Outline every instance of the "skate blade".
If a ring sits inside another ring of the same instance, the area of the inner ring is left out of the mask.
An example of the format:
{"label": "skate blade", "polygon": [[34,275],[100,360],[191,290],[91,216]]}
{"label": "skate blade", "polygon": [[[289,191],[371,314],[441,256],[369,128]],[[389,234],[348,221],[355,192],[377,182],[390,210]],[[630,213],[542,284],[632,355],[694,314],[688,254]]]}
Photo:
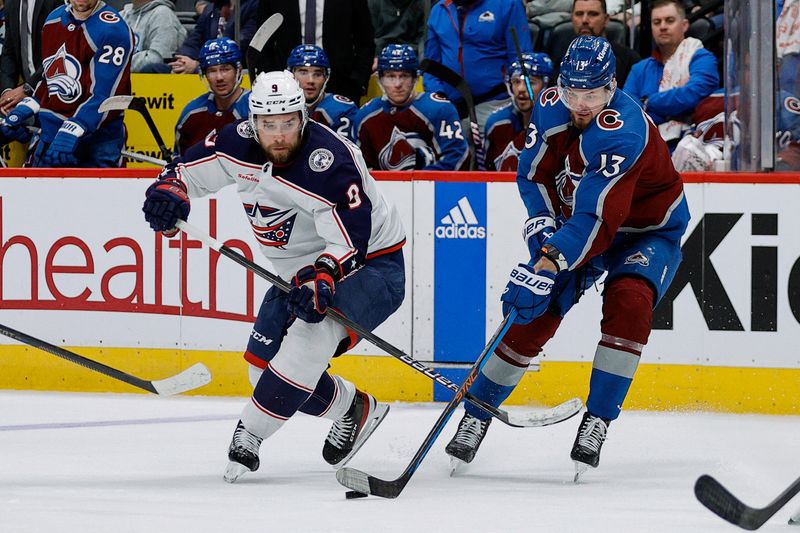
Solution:
{"label": "skate blade", "polygon": [[579,483],[581,476],[589,469],[589,465],[578,461],[573,461],[575,466],[575,473],[573,481],[575,484]]}
{"label": "skate blade", "polygon": [[450,456],[450,477],[454,477],[457,473],[463,469],[467,463],[460,459],[452,456]]}
{"label": "skate blade", "polygon": [[242,475],[250,469],[234,461],[230,461],[227,466],[225,471],[223,475],[223,479],[228,483],[233,483]]}
{"label": "skate blade", "polygon": [[381,423],[388,413],[389,409],[389,405],[380,403],[377,403],[373,414],[367,422],[355,442],[353,448],[348,455],[343,458],[339,463],[332,465],[334,470],[338,470],[347,464],[364,444]]}

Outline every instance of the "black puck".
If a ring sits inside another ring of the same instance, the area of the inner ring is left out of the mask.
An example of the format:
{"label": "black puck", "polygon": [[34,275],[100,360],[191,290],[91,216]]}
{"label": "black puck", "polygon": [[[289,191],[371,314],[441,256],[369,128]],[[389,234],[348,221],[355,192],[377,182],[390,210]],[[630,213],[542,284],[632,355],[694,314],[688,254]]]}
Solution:
{"label": "black puck", "polygon": [[363,498],[368,496],[368,494],[357,491],[347,491],[345,495],[346,499],[350,499]]}

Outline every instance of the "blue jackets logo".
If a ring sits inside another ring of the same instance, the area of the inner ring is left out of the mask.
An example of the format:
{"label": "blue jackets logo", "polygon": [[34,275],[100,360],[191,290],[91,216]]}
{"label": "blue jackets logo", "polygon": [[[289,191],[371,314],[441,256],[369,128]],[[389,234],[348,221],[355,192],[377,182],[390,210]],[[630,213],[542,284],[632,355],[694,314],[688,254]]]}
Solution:
{"label": "blue jackets logo", "polygon": [[440,224],[435,229],[435,236],[438,238],[451,239],[485,239],[486,235],[486,228],[480,224],[469,202],[468,198],[465,196],[459,200],[455,206],[451,208],[448,214],[441,219]]}

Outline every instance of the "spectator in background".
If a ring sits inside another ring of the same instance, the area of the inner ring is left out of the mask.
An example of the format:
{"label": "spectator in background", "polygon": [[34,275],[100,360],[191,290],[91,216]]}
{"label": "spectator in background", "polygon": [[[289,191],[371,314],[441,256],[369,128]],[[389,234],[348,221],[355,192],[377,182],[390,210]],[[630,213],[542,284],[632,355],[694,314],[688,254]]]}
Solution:
{"label": "spectator in background", "polygon": [[121,12],[123,19],[128,23],[136,38],[136,45],[132,60],[131,68],[132,72],[140,72],[147,64],[163,64],[165,59],[171,59],[186,37],[186,31],[175,13],[175,6],[171,0],[135,0],[130,4],[126,4]]}
{"label": "spectator in background", "polygon": [[243,118],[247,118],[249,113],[249,91],[245,91],[241,86],[243,74],[242,56],[239,46],[231,38],[223,37],[207,41],[199,53],[199,61],[201,76],[210,92],[194,99],[185,106],[180,115],[175,130],[175,153],[183,156],[188,148],[204,139],[210,134],[215,134],[227,124]]}
{"label": "spectator in background", "polygon": [[658,127],[663,138],[672,150],[689,126],[691,113],[701,100],[711,94],[720,84],[715,56],[703,48],[702,42],[694,38],[686,38],[685,33],[689,25],[683,6],[678,0],[654,0],[651,11],[651,28],[656,47],[652,56],[634,65],[624,86],[624,91],[640,103]]}
{"label": "spectator in background", "polygon": [[291,53],[287,62],[287,67],[293,74],[304,93],[309,117],[314,120],[329,127],[346,139],[350,139],[351,131],[358,108],[352,100],[343,96],[326,93],[325,89],[330,76],[330,62],[325,52],[319,46],[307,44],[297,46]]}
{"label": "spectator in background", "polygon": [[[369,7],[375,34],[375,47],[378,52],[382,50],[389,44],[409,44],[419,56],[420,52],[420,47],[424,38],[426,17],[426,4],[430,0],[369,0]],[[377,53],[371,70],[377,70]]]}
{"label": "spectator in background", "polygon": [[[606,31],[609,19],[605,0],[574,0],[571,13],[571,21],[576,35],[586,35],[607,37]],[[638,53],[624,45],[609,39],[611,46],[616,58],[617,72],[616,77],[618,86],[623,87],[633,65],[641,60]]]}
{"label": "spectator in background", "polygon": [[375,54],[375,37],[367,0],[270,0],[259,3],[257,22],[257,27],[275,13],[281,13],[284,17],[283,23],[276,33],[265,45],[255,70],[264,72],[284,69],[291,51],[299,44],[313,44],[325,50],[331,66],[331,75],[327,87],[332,93],[344,96],[356,102],[366,93]]}
{"label": "spectator in background", "polygon": [[6,28],[5,27],[5,20],[6,14],[4,1],[0,0],[0,54],[2,53],[2,49],[4,45]]}
{"label": "spectator in background", "polygon": [[36,87],[33,96],[24,98],[9,114],[0,131],[8,139],[25,131],[25,126],[38,115],[41,131],[32,159],[32,167],[114,167],[120,164],[125,135],[122,112],[99,113],[98,106],[110,96],[131,94],[130,63],[134,37],[128,26],[116,10],[97,0],[74,1],[59,7],[48,16],[42,31],[43,79]]}
{"label": "spectator in background", "polygon": [[523,75],[522,65],[518,60],[512,63],[506,77],[506,85],[512,101],[491,114],[486,123],[485,149],[486,157],[486,171],[512,171],[516,173],[519,155],[524,147],[527,127],[530,121],[533,106],[541,90],[547,87],[554,70],[553,63],[547,54],[541,53],[525,54],[523,56],[525,71],[528,76],[533,95],[529,94]]}
{"label": "spectator in background", "polygon": [[416,93],[414,89],[417,81],[419,64],[416,53],[410,45],[391,44],[384,48],[378,59],[378,77],[385,96],[372,99],[359,110],[355,120],[352,137],[358,142],[368,167],[377,170],[467,170],[469,161],[469,151],[455,107],[445,98],[435,93]]}
{"label": "spectator in background", "polygon": [[6,115],[24,98],[33,94],[33,90],[41,79],[42,49],[41,31],[47,16],[56,8],[63,5],[63,0],[27,0],[28,10],[21,14],[21,0],[7,0],[5,4],[6,17],[5,24],[5,42],[0,59],[0,113]]}
{"label": "spectator in background", "polygon": [[241,1],[240,26],[240,39],[238,43],[241,49],[247,49],[249,43],[258,27],[255,18],[259,0],[215,0],[212,4],[208,4],[196,24],[176,53],[174,61],[164,65],[151,64],[141,72],[169,72],[181,74],[199,73],[199,56],[201,48],[207,41],[220,37],[227,37],[235,40],[235,11]]}
{"label": "spectator in background", "polygon": [[[478,124],[481,132],[489,115],[494,109],[507,103],[509,99],[504,80],[507,69],[517,59],[510,29],[515,28],[519,41],[521,52],[532,52],[530,33],[522,4],[517,0],[440,0],[431,10],[425,47],[425,56],[444,65],[462,76],[472,92]],[[423,78],[425,90],[447,96],[456,106],[462,119],[467,118],[467,109],[458,91],[437,78],[426,73]],[[461,125],[466,129],[466,121]]]}

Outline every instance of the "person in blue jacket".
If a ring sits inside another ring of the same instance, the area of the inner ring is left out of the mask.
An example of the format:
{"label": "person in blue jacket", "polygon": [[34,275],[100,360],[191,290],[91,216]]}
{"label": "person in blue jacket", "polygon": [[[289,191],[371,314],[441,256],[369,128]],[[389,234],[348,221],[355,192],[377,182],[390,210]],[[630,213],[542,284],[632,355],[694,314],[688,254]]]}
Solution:
{"label": "person in blue jacket", "polygon": [[684,37],[689,25],[683,6],[676,0],[657,0],[651,4],[651,28],[656,47],[652,56],[633,65],[623,90],[641,105],[659,128],[661,135],[673,149],[682,135],[688,131],[692,113],[702,99],[710,95],[720,84],[716,59],[712,53],[705,49],[698,39]]}
{"label": "person in blue jacket", "polygon": [[[511,101],[505,86],[505,74],[517,57],[510,29],[515,28],[522,53],[533,52],[530,33],[522,2],[509,0],[440,0],[431,10],[428,22],[428,32],[424,50],[426,58],[441,63],[463,77],[472,92],[479,129],[483,130],[486,120],[493,110]],[[462,119],[467,116],[467,109],[460,94],[453,87],[426,73],[422,78],[426,92],[437,92],[447,97],[457,108]]]}

